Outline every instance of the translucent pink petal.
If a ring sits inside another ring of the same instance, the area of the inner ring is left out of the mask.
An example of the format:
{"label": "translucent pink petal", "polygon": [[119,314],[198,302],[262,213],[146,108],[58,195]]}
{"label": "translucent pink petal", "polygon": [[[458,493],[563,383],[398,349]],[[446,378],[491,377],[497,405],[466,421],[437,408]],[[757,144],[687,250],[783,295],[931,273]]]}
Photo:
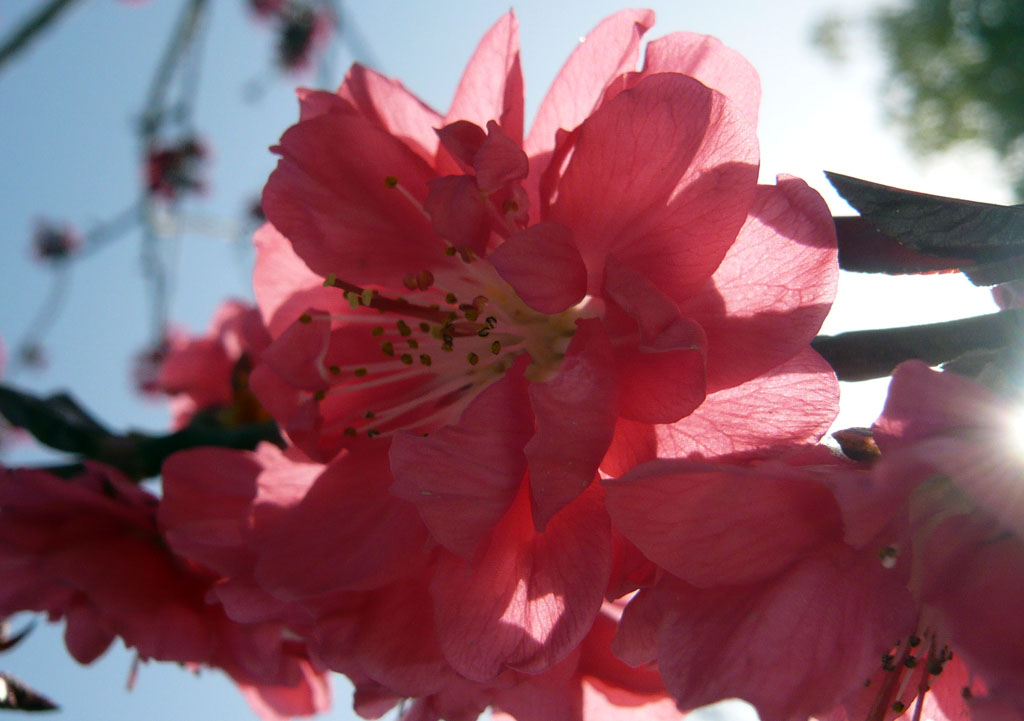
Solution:
{"label": "translucent pink petal", "polygon": [[642,344],[633,349],[626,349],[616,354],[616,371],[619,395],[618,402],[619,414],[624,418],[649,423],[672,423],[694,411],[705,399],[705,363],[703,351],[705,340],[702,330],[696,323],[684,318],[679,318],[655,337],[643,339]]}
{"label": "translucent pink petal", "polygon": [[[335,272],[344,280],[359,284],[400,285],[406,274],[436,265],[443,245],[435,239],[421,208],[432,173],[426,162],[400,141],[364,117],[331,112],[300,123],[283,134],[277,151],[282,155],[264,190],[263,207],[271,223],[293,243],[296,252],[311,269],[323,277]],[[395,178],[402,188],[388,186],[387,178]],[[356,277],[342,277],[356,269]]]}
{"label": "translucent pink petal", "polygon": [[613,475],[620,475],[634,465],[657,457],[678,458],[693,456],[707,458],[753,452],[766,453],[768,449],[818,441],[829,428],[838,410],[839,387],[831,368],[816,352],[808,348],[767,374],[740,385],[712,394],[690,415],[672,424],[654,426],[630,421],[620,421],[611,448],[601,468]]}
{"label": "translucent pink petal", "polygon": [[758,149],[753,129],[723,96],[680,74],[657,74],[641,80],[633,89],[621,93],[594,113],[583,123],[572,157],[558,187],[558,196],[548,218],[572,227],[590,276],[591,294],[598,294],[609,254],[634,269],[678,303],[698,290],[719,264],[746,219],[756,188]]}
{"label": "translucent pink petal", "polygon": [[950,517],[941,523],[928,538],[926,547],[922,550],[924,573],[922,600],[940,611],[952,634],[954,647],[987,682],[991,690],[1017,694],[1018,702],[1024,705],[1024,692],[1019,681],[1024,676],[1024,617],[1020,612],[1024,589],[1024,541],[1004,532],[983,513]]}
{"label": "translucent pink petal", "polygon": [[523,448],[533,434],[533,421],[522,371],[511,370],[501,379],[479,394],[461,415],[458,422],[444,427],[426,437],[403,432],[395,436],[390,453],[391,469],[395,479],[391,493],[416,505],[434,540],[457,554],[468,558],[505,513],[523,482],[526,466]]}
{"label": "translucent pink petal", "polygon": [[491,119],[497,121],[506,135],[518,144],[523,138],[523,83],[519,55],[518,22],[510,10],[486,33],[469,62],[461,79],[451,106],[445,120],[445,124],[457,120],[467,120],[484,128]]}
{"label": "translucent pink petal", "polygon": [[587,35],[574,51],[559,73],[541,104],[525,144],[528,155],[533,156],[553,149],[557,129],[572,130],[590,115],[600,100],[608,83],[618,75],[636,68],[641,37],[654,23],[654,13],[649,10],[623,10],[605,19]]}
{"label": "translucent pink petal", "polygon": [[249,509],[257,493],[257,477],[263,469],[254,454],[220,448],[199,448],[173,454],[162,467],[163,496],[159,512],[159,521],[165,537],[175,552],[226,575],[238,573],[244,566],[250,550],[244,548]]}
{"label": "translucent pink petal", "polygon": [[487,125],[488,136],[474,159],[474,168],[478,187],[482,193],[492,193],[511,183],[525,179],[529,171],[528,160],[519,143],[510,138],[494,121],[489,121]]}
{"label": "translucent pink petal", "polygon": [[834,300],[838,275],[836,240],[831,213],[819,194],[797,178],[781,177],[777,186],[759,186],[747,221],[708,284],[692,298],[679,304],[681,313],[698,321],[708,335],[708,392],[736,385],[770,370],[806,347],[819,329]]}
{"label": "translucent pink petal", "polygon": [[290,242],[268,223],[256,231],[253,239],[257,254],[253,275],[253,289],[264,322],[272,337],[277,337],[309,307],[332,309],[342,307],[349,308],[338,289],[323,287],[323,277],[314,274],[295,253]]}
{"label": "translucent pink petal", "polygon": [[611,348],[598,320],[578,320],[578,328],[555,377],[544,383],[531,383],[529,387],[530,404],[536,417],[536,432],[526,445],[525,452],[528,464],[533,515],[536,529],[541,532],[554,515],[586,489],[593,479],[611,438],[616,419],[616,390]]}
{"label": "translucent pink petal", "polygon": [[473,177],[466,175],[451,175],[432,180],[429,185],[429,193],[424,202],[424,208],[429,215],[434,232],[456,248],[470,248],[478,255],[484,256],[490,232],[490,225],[483,199]]}
{"label": "translucent pink petal", "polygon": [[351,102],[333,93],[305,88],[297,88],[296,92],[300,107],[300,121],[335,112],[354,114],[356,111]]}
{"label": "translucent pink petal", "polygon": [[345,454],[325,469],[300,503],[278,522],[273,531],[265,540],[255,571],[259,583],[281,599],[297,598],[334,591],[371,588],[399,577],[420,563],[427,534],[419,521],[414,507],[391,496],[388,491],[390,483],[384,443],[380,443],[375,451]]}
{"label": "translucent pink petal", "polygon": [[488,681],[508,667],[530,674],[542,672],[569,654],[587,634],[601,605],[609,574],[609,530],[599,486],[592,486],[551,520],[543,534],[535,531],[525,486],[476,561],[471,564],[448,554],[437,565],[431,586],[439,641],[446,658],[456,671],[471,680]]}
{"label": "translucent pink petal", "polygon": [[800,477],[798,472],[783,468],[750,469],[675,461],[652,461],[617,479],[603,480],[607,495],[607,507],[616,527],[652,561],[686,582],[703,587],[756,582],[779,572],[824,542],[840,539],[842,532],[839,511],[832,495],[822,484]]}
{"label": "translucent pink petal", "polygon": [[[330,340],[330,324],[323,319],[324,312],[308,308],[306,313],[288,327],[262,354],[262,361],[280,377],[296,388],[313,391],[326,387],[324,359],[327,353]],[[312,316],[319,316],[315,321]]]}
{"label": "translucent pink petal", "polygon": [[857,689],[879,664],[881,655],[897,639],[911,631],[913,620],[911,598],[904,587],[891,579],[872,554],[861,557],[839,548],[826,548],[770,583],[744,589],[696,590],[675,582],[658,589],[663,613],[659,629],[658,663],[667,687],[682,708],[691,708],[734,696],[752,702],[763,721],[791,721],[831,709],[852,689]]}
{"label": "translucent pink petal", "polygon": [[434,130],[444,124],[441,116],[408,91],[400,81],[386,77],[357,63],[350,68],[337,94],[350,101],[355,108],[366,117],[376,122],[393,135],[402,139],[416,152],[428,162],[432,162],[438,148],[438,139]]}
{"label": "translucent pink petal", "polygon": [[651,41],[646,47],[643,75],[664,72],[677,72],[694,77],[705,85],[722,93],[745,112],[752,124],[756,126],[761,93],[759,75],[753,67],[742,55],[723,44],[714,37],[687,32],[677,32]]}
{"label": "translucent pink petal", "polygon": [[513,235],[487,256],[505,281],[515,289],[517,295],[530,307],[542,313],[557,314],[578,303],[585,296],[587,285],[587,273],[570,229],[557,223],[543,222],[532,225]]}
{"label": "translucent pink petal", "polygon": [[874,425],[875,438],[884,451],[899,449],[926,438],[944,434],[959,428],[975,428],[986,425],[995,425],[998,421],[994,410],[1002,405],[1000,400],[978,384],[960,375],[933,371],[924,362],[914,360],[902,364],[894,371],[883,413]]}
{"label": "translucent pink petal", "polygon": [[286,721],[295,716],[310,716],[329,710],[331,705],[331,691],[329,679],[325,673],[317,671],[304,659],[300,664],[302,679],[296,685],[257,685],[236,681],[239,689],[255,713],[264,721]]}
{"label": "translucent pink petal", "polygon": [[394,584],[374,595],[359,616],[354,637],[354,655],[362,669],[374,680],[402,696],[424,696],[437,693],[453,675],[439,649],[434,631],[432,603],[427,589],[418,578]]}

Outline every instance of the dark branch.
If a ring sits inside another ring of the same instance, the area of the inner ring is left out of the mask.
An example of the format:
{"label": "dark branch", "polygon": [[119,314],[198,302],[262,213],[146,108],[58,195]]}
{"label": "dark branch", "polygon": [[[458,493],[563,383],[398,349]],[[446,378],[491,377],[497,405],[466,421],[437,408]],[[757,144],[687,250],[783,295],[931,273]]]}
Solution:
{"label": "dark branch", "polygon": [[35,13],[31,16],[0,43],[0,68],[28,44],[33,38],[52,24],[59,17],[61,13],[73,4],[76,0],[53,0],[44,5]]}
{"label": "dark branch", "polygon": [[[0,384],[0,411],[11,424],[26,429],[43,445],[87,459],[99,461],[115,467],[134,480],[157,476],[165,459],[176,451],[203,446],[213,446],[240,449],[253,449],[262,441],[283,445],[276,423],[271,422],[235,427],[225,427],[212,422],[209,414],[198,414],[189,426],[172,434],[156,435],[134,432],[116,435],[97,422],[70,397],[63,394],[42,398]],[[53,469],[61,475],[74,472],[78,465],[70,464]]]}
{"label": "dark branch", "polygon": [[811,344],[830,364],[841,381],[858,381],[887,376],[901,362],[912,359],[920,359],[933,366],[953,360],[970,351],[997,349],[1020,344],[1024,338],[1024,308],[982,316],[933,324],[886,329],[847,332],[834,336],[818,336]]}

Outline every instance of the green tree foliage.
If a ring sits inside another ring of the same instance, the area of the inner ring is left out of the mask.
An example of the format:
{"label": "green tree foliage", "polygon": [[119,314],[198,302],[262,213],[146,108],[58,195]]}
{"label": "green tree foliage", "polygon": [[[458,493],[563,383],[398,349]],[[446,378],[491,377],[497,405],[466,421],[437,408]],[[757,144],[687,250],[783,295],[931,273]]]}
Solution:
{"label": "green tree foliage", "polygon": [[910,0],[901,7],[884,10],[874,18],[891,70],[890,112],[906,127],[912,148],[923,153],[945,150],[957,143],[971,140],[989,145],[1015,175],[1015,190],[1024,199],[1024,3],[1020,0]]}

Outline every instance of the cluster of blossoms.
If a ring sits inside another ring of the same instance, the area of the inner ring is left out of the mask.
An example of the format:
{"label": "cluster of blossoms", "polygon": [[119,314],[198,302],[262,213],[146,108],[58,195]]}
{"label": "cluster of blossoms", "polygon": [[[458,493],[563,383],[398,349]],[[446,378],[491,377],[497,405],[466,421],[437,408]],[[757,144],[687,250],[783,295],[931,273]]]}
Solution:
{"label": "cluster of blossoms", "polygon": [[[751,702],[764,720],[1024,719],[1024,504],[1021,461],[999,445],[1002,402],[971,381],[910,362],[899,369],[875,433],[877,456],[854,462],[817,444],[835,417],[839,388],[832,370],[809,346],[832,302],[838,271],[832,217],[820,196],[796,177],[758,185],[758,78],[746,61],[711,38],[681,32],[650,42],[637,72],[642,37],[654,20],[648,11],[623,11],[602,22],[572,54],[525,134],[516,20],[508,13],[481,40],[445,116],[432,111],[395,81],[355,65],[337,93],[303,91],[299,122],[283,135],[262,202],[269,222],[256,233],[255,309],[226,305],[205,337],[173,342],[155,385],[178,398],[177,425],[207,411],[240,421],[275,418],[287,442],[250,452],[208,447],[177,453],[165,462],[160,502],[100,468],[68,483],[39,472],[7,471],[0,489],[0,567],[15,581],[0,592],[0,615],[29,607],[67,618],[69,650],[88,661],[118,634],[142,656],[222,667],[263,704],[264,713],[307,713],[323,707],[323,671],[343,672],[354,683],[356,711],[373,719],[398,706],[405,721],[476,719],[483,711],[518,720],[680,718],[687,709],[735,696]],[[145,573],[158,592],[109,582]],[[83,560],[94,553],[126,567],[97,569]],[[53,537],[54,514],[79,521]]]}
{"label": "cluster of blossoms", "polygon": [[315,55],[326,43],[336,22],[328,4],[324,2],[307,2],[303,0],[249,0],[248,5],[253,15],[260,20],[275,23],[277,36],[276,51],[278,66],[287,71],[302,71],[310,66]]}
{"label": "cluster of blossoms", "polygon": [[147,191],[154,196],[171,202],[184,194],[200,192],[205,187],[200,177],[200,170],[208,155],[208,150],[199,139],[190,136],[172,143],[154,143],[146,152],[144,172],[145,176],[144,180]]}

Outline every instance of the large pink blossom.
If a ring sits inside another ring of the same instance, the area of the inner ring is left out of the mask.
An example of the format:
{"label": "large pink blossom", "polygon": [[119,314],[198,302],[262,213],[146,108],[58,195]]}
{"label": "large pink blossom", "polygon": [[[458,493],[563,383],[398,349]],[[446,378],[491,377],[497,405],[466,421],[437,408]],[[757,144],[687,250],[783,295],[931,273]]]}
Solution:
{"label": "large pink blossom", "polygon": [[319,712],[330,703],[325,677],[314,669],[301,646],[284,638],[280,622],[242,624],[231,621],[220,607],[206,602],[217,577],[207,570],[171,555],[156,526],[157,499],[110,469],[94,466],[68,481],[42,471],[0,469],[0,570],[4,580],[0,590],[0,617],[24,610],[46,612],[52,620],[66,620],[65,640],[69,651],[79,663],[92,663],[118,636],[144,660],[154,659],[221,668],[233,678],[255,709],[268,719]]}
{"label": "large pink blossom", "polygon": [[[176,454],[164,465],[165,493],[160,512],[161,527],[172,549],[225,576],[209,593],[240,624],[281,618],[321,663],[346,674],[356,686],[355,709],[366,717],[376,717],[403,699],[413,699],[403,719],[474,719],[488,706],[522,720],[551,718],[629,720],[679,718],[654,669],[632,669],[613,657],[609,646],[620,610],[613,605],[591,618],[582,640],[562,658],[546,662],[544,644],[530,643],[512,627],[491,640],[474,630],[476,642],[486,645],[471,661],[490,665],[491,646],[516,641],[520,668],[474,674],[449,664],[440,633],[451,620],[438,617],[431,595],[452,578],[438,574],[439,567],[452,562],[447,551],[431,545],[412,505],[390,500],[386,488],[373,487],[372,459],[363,454],[345,454],[327,467],[303,461],[266,444],[253,453],[204,448]],[[444,597],[449,616],[471,612],[465,600],[452,598],[464,591],[465,581]],[[323,500],[336,487],[346,488],[349,504],[341,507]],[[318,555],[307,554],[304,535],[321,544]],[[572,554],[565,563],[579,563],[580,555]],[[301,501],[306,512],[289,512]],[[520,518],[530,522],[525,503]]]}
{"label": "large pink blossom", "polygon": [[[418,573],[444,662],[464,678],[485,683],[507,670],[540,674],[566,658],[588,633],[610,583],[628,587],[601,487],[592,483],[600,469],[611,476],[658,455],[716,455],[818,439],[835,413],[836,383],[828,366],[807,347],[831,303],[837,270],[831,218],[821,198],[797,178],[758,187],[755,124],[759,94],[757,75],[743,59],[709,37],[677,33],[649,44],[642,71],[635,71],[642,36],[654,19],[648,11],[624,11],[606,20],[578,47],[556,80],[525,139],[516,21],[509,13],[488,32],[469,63],[446,117],[426,107],[397,82],[355,65],[337,93],[302,92],[300,118],[276,147],[282,157],[263,194],[269,224],[257,234],[256,294],[272,340],[252,375],[252,387],[295,444],[312,458],[332,464],[281,523],[276,542],[262,545],[252,576],[259,587],[281,600],[309,604],[332,592],[361,592],[402,578],[392,559],[430,555]],[[383,542],[371,550],[352,535],[368,528]],[[326,548],[335,562],[318,564]]]}
{"label": "large pink blossom", "polygon": [[640,465],[621,478],[604,480],[614,525],[657,567],[656,580],[642,589],[627,607],[615,651],[634,665],[657,660],[664,682],[682,708],[691,708],[735,696],[751,702],[765,721],[794,721],[831,710],[869,677],[896,638],[909,634],[913,626],[913,606],[902,567],[888,567],[878,555],[888,537],[887,521],[878,522],[878,507],[867,471],[833,458],[823,447],[800,452],[784,460],[749,460],[741,464],[662,460]]}
{"label": "large pink blossom", "polygon": [[[889,695],[885,702],[907,709],[909,715],[919,702],[934,709],[935,718],[1024,718],[1024,621],[1019,613],[1024,601],[1024,463],[1014,428],[1019,410],[1012,400],[998,397],[971,380],[952,373],[939,373],[916,361],[903,364],[895,372],[883,413],[874,428],[883,459],[874,471],[879,485],[894,489],[907,499],[907,532],[904,539],[895,538],[891,544],[901,561],[915,570],[909,584],[918,604],[917,649],[904,643],[893,651],[896,668],[879,684]],[[917,657],[926,670],[911,681],[910,664],[899,665],[908,656]],[[955,683],[944,677],[949,657],[962,660],[954,668]]]}

